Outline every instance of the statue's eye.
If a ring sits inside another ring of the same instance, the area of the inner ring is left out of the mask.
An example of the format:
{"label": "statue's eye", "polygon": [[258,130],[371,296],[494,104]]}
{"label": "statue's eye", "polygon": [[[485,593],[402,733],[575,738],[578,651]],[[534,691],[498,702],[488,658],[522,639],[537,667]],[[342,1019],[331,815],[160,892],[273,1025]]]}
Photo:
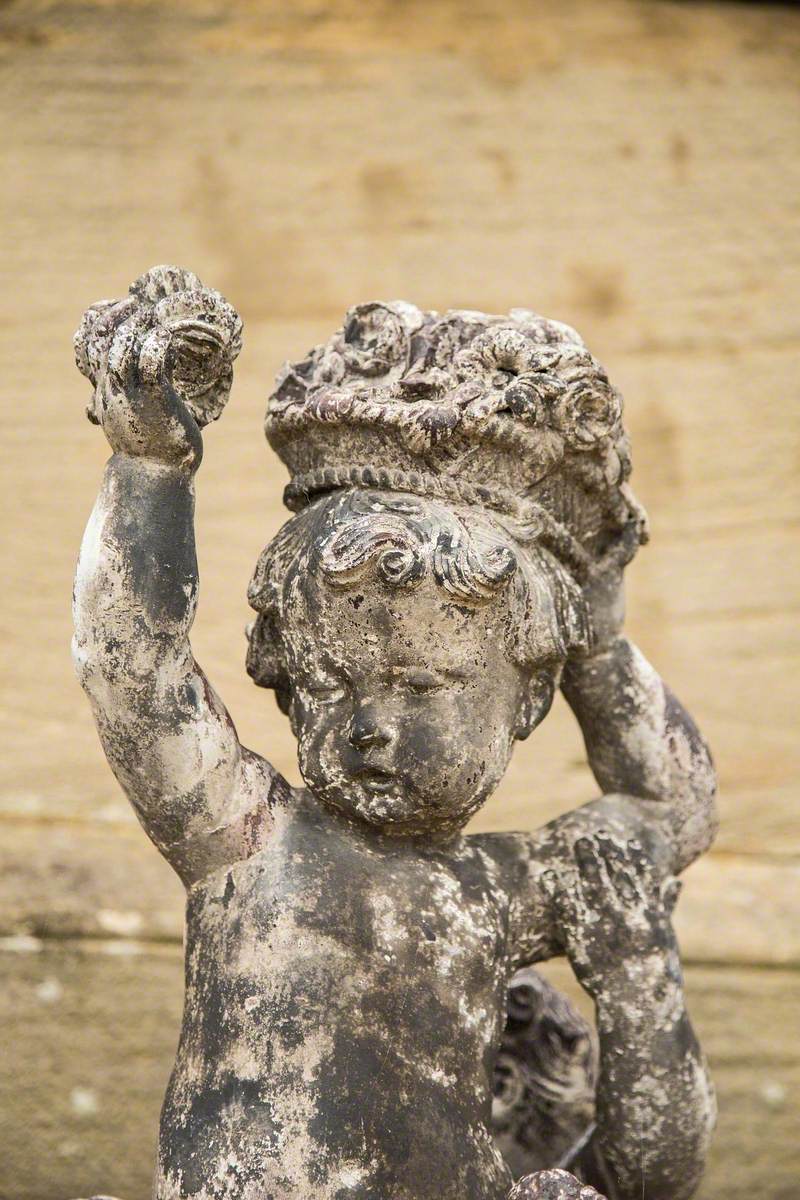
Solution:
{"label": "statue's eye", "polygon": [[439,691],[445,686],[445,681],[440,677],[428,672],[419,671],[408,675],[406,679],[406,684],[409,691],[416,695],[429,695]]}
{"label": "statue's eye", "polygon": [[311,699],[318,704],[332,704],[337,702],[344,698],[345,694],[345,687],[340,683],[332,681],[330,682],[318,682],[311,685],[307,686],[306,690]]}

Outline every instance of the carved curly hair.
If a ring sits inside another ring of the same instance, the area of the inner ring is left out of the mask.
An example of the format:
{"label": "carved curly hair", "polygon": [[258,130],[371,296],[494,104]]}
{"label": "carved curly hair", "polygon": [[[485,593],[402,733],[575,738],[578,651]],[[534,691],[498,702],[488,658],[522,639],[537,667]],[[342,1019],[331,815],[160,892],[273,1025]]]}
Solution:
{"label": "carved curly hair", "polygon": [[248,601],[259,615],[248,630],[247,670],[257,685],[274,689],[280,706],[286,710],[290,686],[281,637],[291,580],[297,568],[321,575],[332,587],[353,588],[370,576],[389,588],[412,589],[429,576],[453,603],[479,607],[505,595],[511,610],[508,655],[523,669],[541,667],[543,660],[562,663],[571,652],[588,648],[592,634],[580,589],[566,568],[545,547],[526,540],[526,530],[511,519],[481,508],[451,505],[426,497],[350,489],[326,494],[290,518],[260,556],[248,590]]}

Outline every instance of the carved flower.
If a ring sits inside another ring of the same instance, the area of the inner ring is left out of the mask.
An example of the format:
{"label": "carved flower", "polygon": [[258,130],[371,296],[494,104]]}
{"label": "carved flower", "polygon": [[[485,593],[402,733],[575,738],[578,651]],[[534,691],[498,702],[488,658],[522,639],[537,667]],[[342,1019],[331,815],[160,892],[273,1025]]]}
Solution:
{"label": "carved flower", "polygon": [[233,362],[240,351],[242,323],[234,309],[216,292],[201,287],[195,290],[176,293],[160,300],[153,310],[154,322],[170,332],[173,351],[173,380],[175,388],[201,427],[218,418],[228,400],[233,376]]}
{"label": "carved flower", "polygon": [[[508,382],[512,376],[516,376],[537,368],[538,357],[536,348],[520,330],[506,326],[496,326],[488,329],[476,337],[468,347],[456,356],[455,365],[457,372],[463,376],[482,375],[501,385]],[[495,379],[500,374],[506,378]]]}
{"label": "carved flower", "polygon": [[336,348],[347,368],[365,376],[372,377],[385,374],[408,355],[408,336],[406,327],[400,315],[388,306],[380,303],[367,303],[350,309],[347,314],[342,334],[337,340]]}
{"label": "carved flower", "polygon": [[435,324],[430,332],[430,346],[429,357],[430,363],[443,370],[451,371],[456,356],[473,342],[485,329],[485,315],[467,310],[456,310],[449,313]]}
{"label": "carved flower", "polygon": [[494,412],[509,411],[531,424],[542,424],[546,416],[545,399],[552,380],[542,370],[541,351],[519,330],[512,327],[498,326],[489,329],[475,338],[471,344],[456,356],[454,367],[459,379],[480,385],[481,395],[472,402],[468,411],[472,419],[482,419]]}
{"label": "carved flower", "polygon": [[618,423],[622,412],[622,402],[620,394],[609,382],[602,371],[580,376],[566,386],[551,409],[550,423],[575,449],[589,449],[611,434]]}
{"label": "carved flower", "polygon": [[[86,311],[75,337],[76,363],[97,389],[106,370],[116,386],[125,386],[125,380],[134,365],[143,378],[157,379],[169,360],[174,387],[200,426],[218,418],[227,401],[232,380],[233,362],[240,350],[242,323],[237,313],[218,292],[203,287],[195,274],[176,267],[156,266],[132,283],[128,297],[120,301],[103,301]],[[98,422],[98,393],[86,411],[91,421]]]}
{"label": "carved flower", "polygon": [[548,427],[560,433],[568,444],[577,449],[588,449],[613,432],[621,413],[621,399],[600,365],[579,341],[572,339],[554,340],[554,322],[546,330],[548,340],[536,342],[518,328],[503,326],[490,327],[456,356],[454,367],[460,379],[481,383],[481,396],[474,398],[465,411],[465,420],[480,421],[495,412],[509,412],[529,424]]}

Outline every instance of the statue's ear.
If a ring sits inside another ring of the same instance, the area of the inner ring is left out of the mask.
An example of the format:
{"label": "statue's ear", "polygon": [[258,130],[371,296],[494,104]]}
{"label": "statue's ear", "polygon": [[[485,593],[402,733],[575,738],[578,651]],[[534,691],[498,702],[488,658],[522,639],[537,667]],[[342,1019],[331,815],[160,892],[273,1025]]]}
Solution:
{"label": "statue's ear", "polygon": [[551,666],[535,672],[524,681],[522,690],[516,735],[518,740],[525,740],[548,714],[552,705],[558,681],[559,672]]}

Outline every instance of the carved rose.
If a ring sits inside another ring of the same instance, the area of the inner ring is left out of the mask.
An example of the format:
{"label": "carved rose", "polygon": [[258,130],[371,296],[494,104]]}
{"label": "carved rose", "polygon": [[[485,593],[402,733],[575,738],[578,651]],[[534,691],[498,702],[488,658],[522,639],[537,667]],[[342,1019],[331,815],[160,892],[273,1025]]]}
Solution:
{"label": "carved rose", "polygon": [[[134,365],[143,378],[157,379],[169,360],[174,387],[200,426],[218,418],[227,401],[232,381],[233,363],[240,350],[242,323],[237,313],[217,291],[203,287],[195,274],[176,267],[162,266],[152,268],[131,285],[128,298],[93,305],[85,313],[74,339],[77,366],[96,388],[106,369],[117,386],[121,386]],[[86,411],[91,421],[97,422],[97,395]]]}
{"label": "carved rose", "polygon": [[347,368],[365,376],[372,377],[385,374],[408,355],[408,335],[402,317],[388,306],[380,303],[368,303],[351,308],[347,314],[343,330],[336,348]]}
{"label": "carved rose", "polygon": [[558,387],[557,380],[544,369],[542,350],[517,328],[498,326],[487,330],[474,339],[470,346],[456,356],[454,367],[458,377],[481,385],[482,396],[472,402],[469,412],[473,418],[483,418],[494,412],[508,411],[532,425],[544,425],[547,419],[547,401],[549,393]]}
{"label": "carved rose", "polygon": [[566,386],[551,408],[550,420],[551,426],[563,435],[567,443],[578,449],[589,449],[613,432],[619,421],[622,410],[621,395],[601,374],[580,378]]}
{"label": "carved rose", "polygon": [[482,375],[493,382],[498,372],[507,376],[516,376],[537,369],[539,359],[536,347],[520,330],[512,327],[498,326],[489,329],[477,336],[468,347],[455,357],[455,370],[461,376]]}
{"label": "carved rose", "polygon": [[534,343],[519,328],[496,326],[479,335],[470,346],[456,355],[454,368],[459,378],[480,383],[482,394],[469,405],[466,416],[482,420],[492,413],[506,411],[533,425],[546,426],[560,433],[568,444],[577,449],[588,449],[612,433],[621,416],[621,398],[610,384],[601,366],[582,345],[573,341]]}

